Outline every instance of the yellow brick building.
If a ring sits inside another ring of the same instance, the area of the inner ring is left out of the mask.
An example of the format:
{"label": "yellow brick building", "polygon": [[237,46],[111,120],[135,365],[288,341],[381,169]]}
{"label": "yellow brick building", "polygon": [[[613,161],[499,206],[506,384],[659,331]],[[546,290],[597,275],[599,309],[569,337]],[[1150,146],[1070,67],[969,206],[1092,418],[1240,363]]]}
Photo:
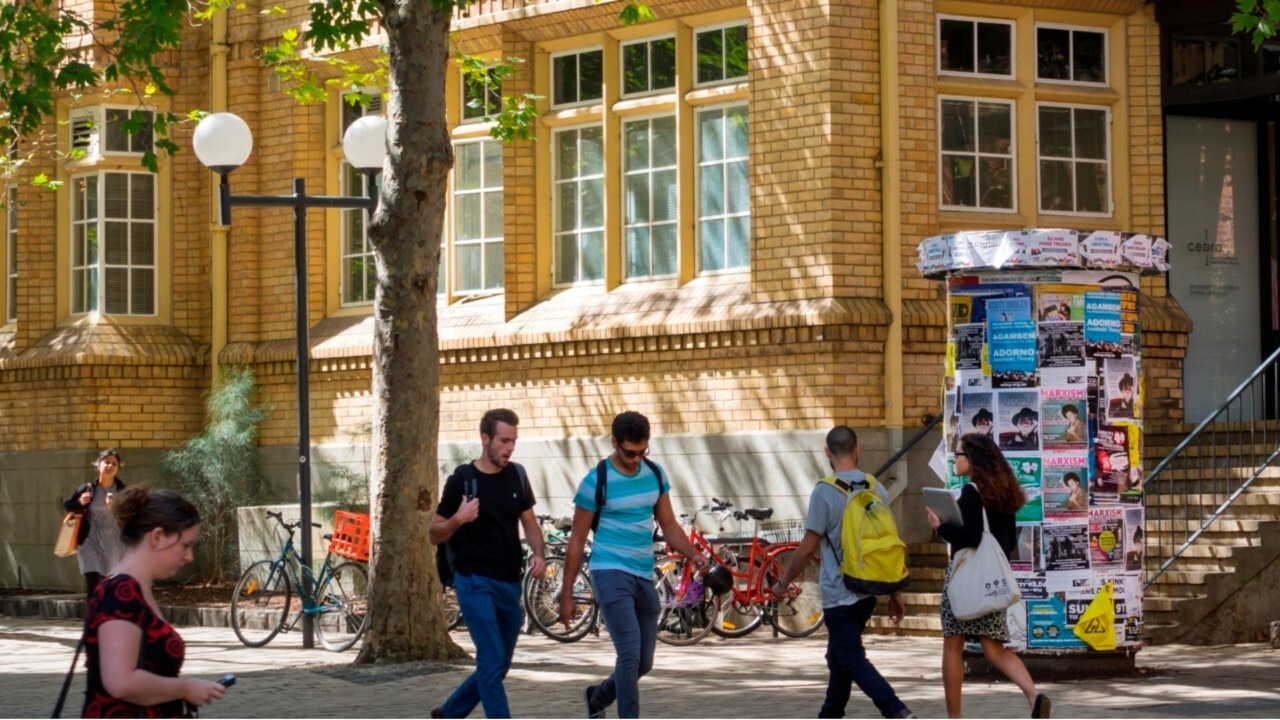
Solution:
{"label": "yellow brick building", "polygon": [[[672,473],[680,508],[716,495],[797,517],[820,466],[821,436],[835,423],[859,430],[870,470],[938,411],[947,319],[942,287],[915,270],[916,243],[942,231],[979,228],[1080,227],[1164,233],[1159,34],[1153,9],[1141,0],[794,2],[656,0],[654,22],[626,28],[616,20],[620,2],[483,0],[454,22],[459,51],[525,60],[500,93],[542,95],[536,141],[502,145],[488,137],[484,113],[493,88],[468,86],[452,70],[446,101],[456,143],[440,294],[441,441],[466,446],[485,408],[509,406],[522,418],[519,459],[530,467],[545,505],[560,513],[578,479],[607,448],[607,422],[619,411],[638,408],[655,424],[655,455]],[[152,177],[139,166],[138,137],[121,136],[117,98],[66,98],[47,130],[60,148],[83,147],[83,160],[28,165],[66,183],[55,193],[20,183],[11,186],[0,359],[0,496],[8,554],[0,583],[74,584],[74,566],[47,562],[60,498],[83,479],[98,448],[121,448],[126,479],[147,478],[156,455],[198,432],[215,362],[251,366],[272,413],[262,432],[262,451],[287,500],[296,457],[292,215],[286,210],[237,208],[231,228],[216,226],[216,179],[190,153],[190,127],[176,130],[180,151]],[[246,119],[256,135],[252,159],[231,176],[236,193],[284,194],[296,175],[314,192],[360,194],[363,188],[341,159],[340,132],[358,113],[333,94],[327,104],[300,107],[282,93],[255,53],[305,18],[305,2],[291,2],[284,16],[247,11],[188,30],[189,40],[169,59],[178,92],[162,108],[228,110]],[[370,412],[370,252],[359,213],[314,210],[309,224],[312,441],[321,461],[347,462]],[[1159,280],[1149,280],[1143,310],[1148,422],[1180,421],[1186,320]],[[1054,132],[1086,141],[1051,150]],[[932,446],[911,455],[915,476]]]}

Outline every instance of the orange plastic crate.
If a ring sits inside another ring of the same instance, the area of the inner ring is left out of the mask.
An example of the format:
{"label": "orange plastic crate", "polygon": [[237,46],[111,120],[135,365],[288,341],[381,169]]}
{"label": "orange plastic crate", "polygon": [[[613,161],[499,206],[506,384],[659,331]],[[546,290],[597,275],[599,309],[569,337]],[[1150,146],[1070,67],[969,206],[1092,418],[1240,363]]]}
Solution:
{"label": "orange plastic crate", "polygon": [[334,518],[334,529],[330,543],[329,550],[333,553],[351,559],[361,561],[368,561],[370,552],[371,534],[371,521],[370,516],[366,514],[337,511]]}

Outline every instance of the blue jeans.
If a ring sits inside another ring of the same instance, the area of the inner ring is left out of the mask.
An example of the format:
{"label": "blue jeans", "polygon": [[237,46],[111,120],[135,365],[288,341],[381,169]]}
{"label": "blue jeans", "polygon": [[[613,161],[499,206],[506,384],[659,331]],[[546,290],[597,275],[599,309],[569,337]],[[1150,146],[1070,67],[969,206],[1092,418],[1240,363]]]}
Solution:
{"label": "blue jeans", "polygon": [[828,631],[828,642],[826,658],[829,671],[829,682],[824,702],[819,714],[819,718],[843,718],[853,682],[870,698],[884,717],[895,717],[906,707],[889,684],[867,658],[862,639],[864,629],[876,606],[876,599],[870,596],[850,605],[824,608],[824,616]]}
{"label": "blue jeans", "polygon": [[511,664],[517,639],[523,623],[520,583],[502,581],[478,575],[460,575],[455,576],[455,589],[459,606],[474,644],[476,653],[476,669],[439,708],[444,718],[465,718],[478,704],[482,704],[487,718],[511,718],[511,713],[503,682]]}
{"label": "blue jeans", "polygon": [[660,606],[653,580],[617,570],[603,570],[590,573],[596,600],[615,648],[616,655],[615,670],[607,679],[596,687],[591,698],[593,705],[603,708],[617,701],[617,717],[622,718],[639,718],[639,678],[647,674],[653,666]]}

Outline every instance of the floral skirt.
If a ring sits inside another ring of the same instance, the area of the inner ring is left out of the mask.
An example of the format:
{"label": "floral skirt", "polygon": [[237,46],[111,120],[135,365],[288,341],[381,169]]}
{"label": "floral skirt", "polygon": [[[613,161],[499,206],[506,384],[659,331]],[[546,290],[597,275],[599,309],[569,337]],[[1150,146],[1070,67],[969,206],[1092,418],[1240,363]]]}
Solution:
{"label": "floral skirt", "polygon": [[941,606],[941,620],[944,637],[948,636],[963,635],[970,641],[976,642],[979,637],[986,637],[1004,643],[1010,640],[1006,619],[1006,610],[1001,610],[968,620],[959,620],[952,613],[948,592],[953,567],[949,564],[944,582]]}

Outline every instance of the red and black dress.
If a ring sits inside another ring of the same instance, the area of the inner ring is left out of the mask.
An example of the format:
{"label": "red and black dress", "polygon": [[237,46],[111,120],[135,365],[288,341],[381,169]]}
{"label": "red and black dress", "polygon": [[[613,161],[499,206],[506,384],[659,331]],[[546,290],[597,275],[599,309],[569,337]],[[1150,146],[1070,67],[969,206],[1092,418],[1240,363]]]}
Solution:
{"label": "red and black dress", "polygon": [[179,699],[152,706],[139,706],[111,696],[104,687],[101,676],[99,630],[104,623],[115,620],[123,620],[139,626],[143,631],[138,667],[154,674],[167,677],[178,677],[185,658],[185,643],[174,628],[153,611],[144,599],[142,589],[137,580],[128,575],[118,574],[105,578],[95,590],[88,603],[85,631],[87,676],[86,700],[82,716],[88,718],[130,717],[157,718],[179,718],[184,716],[184,701]]}

